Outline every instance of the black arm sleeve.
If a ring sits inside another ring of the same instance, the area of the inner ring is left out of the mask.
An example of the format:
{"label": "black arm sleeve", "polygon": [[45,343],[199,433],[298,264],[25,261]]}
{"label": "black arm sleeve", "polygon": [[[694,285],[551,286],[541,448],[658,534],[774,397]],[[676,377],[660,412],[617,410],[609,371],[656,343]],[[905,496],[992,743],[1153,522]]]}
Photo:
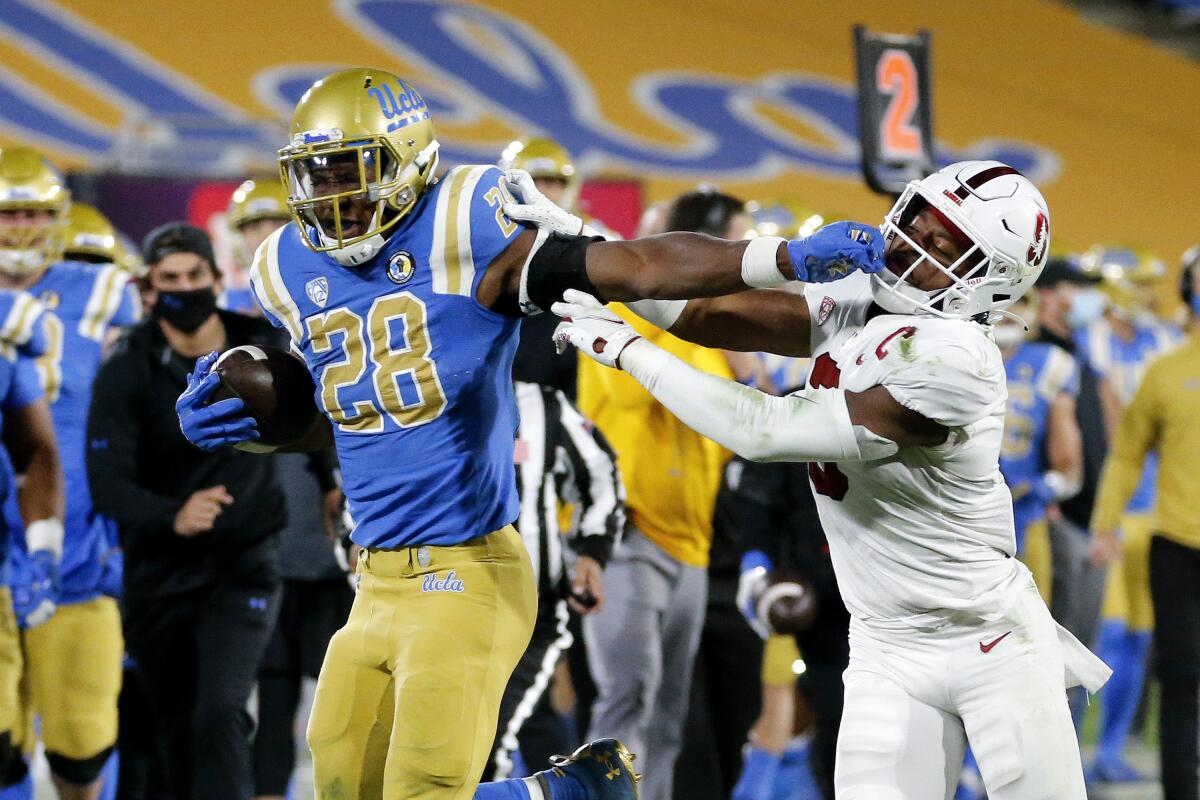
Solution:
{"label": "black arm sleeve", "polygon": [[320,450],[312,451],[309,455],[308,466],[318,483],[322,493],[327,493],[340,487],[341,481],[339,470],[339,463],[334,448],[325,448]]}
{"label": "black arm sleeve", "polygon": [[585,263],[586,250],[592,243],[604,241],[604,237],[567,236],[553,232],[544,238],[540,234],[526,264],[521,279],[520,302],[522,313],[534,314],[549,310],[552,304],[562,299],[564,292],[569,289],[581,290],[598,298],[602,303],[607,302],[599,293],[587,275]]}
{"label": "black arm sleeve", "polygon": [[142,420],[146,418],[144,396],[139,390],[150,383],[137,367],[136,359],[126,352],[118,352],[101,366],[94,383],[88,418],[87,470],[92,498],[97,511],[115,521],[121,530],[122,541],[173,529],[175,515],[182,506],[179,501],[150,491],[139,485],[137,471],[138,443]]}

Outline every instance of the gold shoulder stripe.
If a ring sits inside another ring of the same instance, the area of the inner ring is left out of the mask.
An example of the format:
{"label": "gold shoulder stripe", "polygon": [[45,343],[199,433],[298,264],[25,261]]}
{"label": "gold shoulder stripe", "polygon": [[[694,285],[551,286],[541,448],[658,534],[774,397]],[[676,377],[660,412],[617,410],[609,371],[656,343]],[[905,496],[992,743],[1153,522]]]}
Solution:
{"label": "gold shoulder stripe", "polygon": [[26,292],[19,292],[15,294],[14,304],[0,329],[0,340],[22,344],[28,341],[32,333],[32,327],[34,322],[43,309],[42,304]]}
{"label": "gold shoulder stripe", "polygon": [[80,335],[99,342],[103,337],[109,321],[115,313],[121,301],[126,279],[123,272],[113,264],[102,268],[96,277],[91,294],[78,328]]}
{"label": "gold shoulder stripe", "polygon": [[466,297],[471,297],[475,271],[475,266],[471,242],[471,216],[473,199],[478,182],[489,167],[485,166],[476,166],[471,169],[456,199],[457,204],[453,211],[456,217],[453,233],[457,238],[457,245],[453,251],[449,251],[451,240],[448,233],[448,243],[447,264],[453,263],[451,256],[459,262],[459,287],[457,293]]}
{"label": "gold shoulder stripe", "polygon": [[250,272],[250,280],[253,291],[264,311],[284,325],[294,341],[300,341],[302,337],[298,308],[288,292],[280,272],[278,260],[278,246],[280,237],[288,226],[284,226],[270,235],[258,248]]}
{"label": "gold shoulder stripe", "polygon": [[462,191],[470,172],[469,167],[456,167],[443,177],[435,208],[433,236],[429,260],[431,272],[433,292],[441,294],[456,294],[460,292],[461,278],[461,267],[458,254],[458,219],[457,208]]}

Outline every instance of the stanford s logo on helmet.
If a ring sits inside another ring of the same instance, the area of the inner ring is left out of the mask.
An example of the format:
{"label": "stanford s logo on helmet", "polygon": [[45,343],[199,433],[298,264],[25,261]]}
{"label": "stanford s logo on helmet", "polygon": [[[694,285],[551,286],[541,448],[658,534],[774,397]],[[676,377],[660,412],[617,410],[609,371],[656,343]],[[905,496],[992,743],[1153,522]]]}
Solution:
{"label": "stanford s logo on helmet", "polygon": [[[927,314],[951,318],[970,318],[1006,309],[1033,286],[1046,260],[1050,238],[1049,211],[1041,192],[1014,168],[996,161],[966,161],[952,164],[923,179],[910,182],[885,219],[882,230],[888,243],[900,236],[919,256],[900,276],[886,269],[872,276],[872,290],[875,301],[890,312],[904,314]],[[966,251],[953,265],[943,265],[908,236],[903,230],[918,212],[929,207],[968,241]],[[951,279],[949,287],[924,292],[906,280],[921,264],[931,264]]]}

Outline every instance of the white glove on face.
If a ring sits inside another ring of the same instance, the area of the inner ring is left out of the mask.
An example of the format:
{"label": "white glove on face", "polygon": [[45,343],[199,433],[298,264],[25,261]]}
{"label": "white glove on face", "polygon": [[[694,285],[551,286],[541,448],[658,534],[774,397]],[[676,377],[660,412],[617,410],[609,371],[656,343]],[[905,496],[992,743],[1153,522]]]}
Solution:
{"label": "white glove on face", "polygon": [[564,352],[567,344],[573,345],[583,353],[604,366],[620,369],[620,355],[629,345],[642,338],[636,331],[617,315],[607,309],[593,296],[577,290],[567,290],[564,294],[564,300],[553,304],[551,311],[564,319],[556,329],[553,337],[559,354]]}
{"label": "white glove on face", "polygon": [[555,233],[572,236],[578,235],[595,236],[601,234],[584,224],[582,219],[559,207],[538,190],[531,175],[526,170],[512,169],[504,173],[507,187],[519,203],[506,203],[503,207],[504,213],[511,219],[528,223]]}

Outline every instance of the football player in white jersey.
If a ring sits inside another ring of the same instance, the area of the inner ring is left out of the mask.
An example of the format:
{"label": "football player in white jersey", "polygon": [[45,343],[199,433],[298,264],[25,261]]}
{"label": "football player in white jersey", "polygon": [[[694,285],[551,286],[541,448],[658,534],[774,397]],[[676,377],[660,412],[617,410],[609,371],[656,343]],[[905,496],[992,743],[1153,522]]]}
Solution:
{"label": "football player in white jersey", "polygon": [[[1049,213],[1040,192],[1013,168],[997,162],[970,161],[952,165],[908,186],[883,223],[887,269],[875,275],[853,274],[838,283],[806,287],[804,294],[758,291],[705,300],[636,302],[630,306],[672,333],[708,345],[814,357],[808,389],[778,398],[694,370],[646,341],[587,294],[573,292],[553,309],[565,319],[555,336],[602,364],[626,370],[685,423],[750,460],[806,461],[843,596],[852,616],[850,666],[845,675],[846,705],[839,737],[835,782],[838,800],[928,800],[952,797],[968,740],[976,755],[991,799],[1086,799],[1078,748],[1065,696],[1068,685],[1099,689],[1110,671],[1053,620],[1026,569],[1015,557],[1011,495],[998,468],[1006,399],[1005,372],[988,323],[1031,288],[1042,268],[1049,245]],[[506,210],[518,217],[552,225],[566,221],[538,204]],[[748,285],[770,286],[779,276],[744,276]]]}

